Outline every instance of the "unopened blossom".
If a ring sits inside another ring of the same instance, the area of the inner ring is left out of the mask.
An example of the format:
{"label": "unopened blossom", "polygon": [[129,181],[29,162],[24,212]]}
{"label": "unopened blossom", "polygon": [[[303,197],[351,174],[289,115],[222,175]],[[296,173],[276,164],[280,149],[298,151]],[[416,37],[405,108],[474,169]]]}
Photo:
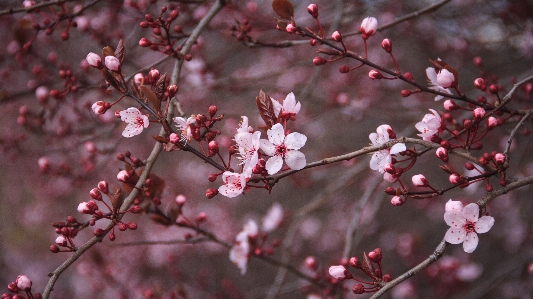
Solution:
{"label": "unopened blossom", "polygon": [[18,288],[24,291],[28,291],[31,289],[32,283],[32,282],[27,276],[23,275],[19,275],[16,280],[15,282]]}
{"label": "unopened blossom", "polygon": [[422,120],[415,125],[416,129],[422,133],[417,135],[423,138],[424,140],[429,141],[431,137],[439,132],[441,125],[441,118],[439,114],[433,109],[429,109],[433,114],[426,114]]}
{"label": "unopened blossom", "polygon": [[196,123],[196,118],[193,114],[192,116],[187,119],[186,119],[182,117],[176,117],[172,120],[177,123],[178,127],[182,132],[182,136],[188,140],[186,141],[190,141],[192,138],[192,125]]}
{"label": "unopened blossom", "polygon": [[267,155],[271,156],[266,163],[265,168],[270,175],[277,173],[282,167],[284,161],[292,170],[299,170],[305,167],[306,163],[305,155],[298,150],[305,145],[307,138],[306,136],[300,133],[294,132],[286,136],[285,135],[285,131],[282,125],[278,123],[273,126],[267,131],[268,139],[269,140],[261,139],[260,149]]}
{"label": "unopened blossom", "polygon": [[[430,86],[431,85],[430,89],[432,89],[438,92],[445,93],[452,95],[452,93],[449,89],[439,85],[438,83],[436,70],[432,67],[430,67],[426,69],[426,74],[428,78],[429,82]],[[438,101],[445,97],[441,95],[437,95],[434,101]]]}
{"label": "unopened blossom", "polygon": [[134,77],[134,82],[139,85],[144,82],[145,77],[144,76],[142,73],[137,73]]}
{"label": "unopened blossom", "polygon": [[403,205],[406,201],[406,199],[402,197],[398,196],[394,196],[391,200],[391,204],[395,206],[399,206]]}
{"label": "unopened blossom", "polygon": [[489,216],[484,216],[479,219],[479,205],[472,203],[467,205],[462,209],[447,210],[444,215],[444,220],[450,227],[446,233],[445,238],[446,242],[453,244],[458,244],[463,243],[463,248],[465,252],[470,253],[476,249],[479,241],[477,234],[486,233],[491,229],[495,221],[493,217]]}
{"label": "unopened blossom", "polygon": [[476,121],[478,121],[482,119],[485,115],[486,113],[485,109],[479,107],[475,109],[474,108],[473,113],[474,117]]}
{"label": "unopened blossom", "polygon": [[333,266],[330,266],[329,269],[329,273],[333,278],[337,279],[341,279],[346,278],[345,271],[347,271],[345,267],[341,265],[337,265]]}
{"label": "unopened blossom", "polygon": [[92,200],[91,200],[87,202],[83,202],[79,204],[77,209],[78,211],[79,212],[83,214],[93,214],[98,208],[97,204]]}
{"label": "unopened blossom", "polygon": [[63,247],[67,245],[67,239],[63,236],[58,236],[55,241],[56,244],[60,246],[64,246]]}
{"label": "unopened blossom", "polygon": [[88,64],[95,68],[101,68],[102,65],[100,56],[92,52],[91,52],[86,56],[86,60]]}
{"label": "unopened blossom", "polygon": [[102,101],[98,101],[92,104],[91,108],[95,114],[99,115],[103,114],[109,109],[111,105],[109,103]]}
{"label": "unopened blossom", "polygon": [[362,22],[360,29],[362,36],[363,39],[367,39],[371,36],[375,35],[377,31],[378,23],[377,19],[373,17],[366,17]]}
{"label": "unopened blossom", "polygon": [[[384,167],[392,161],[392,155],[397,154],[406,150],[406,145],[402,143],[398,143],[393,145],[390,149],[386,149],[375,152],[372,157],[370,163],[370,169],[377,170],[381,173],[385,173]],[[378,146],[391,140],[389,131],[392,132],[392,128],[388,125],[384,124],[379,126],[376,130],[376,133],[372,133],[368,136],[374,146]]]}
{"label": "unopened blossom", "polygon": [[267,233],[272,231],[280,226],[283,220],[283,209],[281,205],[279,203],[275,202],[270,208],[265,216],[262,220],[262,230]]}
{"label": "unopened blossom", "polygon": [[449,88],[454,86],[455,84],[455,75],[446,69],[441,69],[441,70],[437,75],[437,84],[442,87],[445,88]]}
{"label": "unopened blossom", "polygon": [[131,107],[127,109],[119,112],[121,120],[127,123],[127,125],[122,134],[125,137],[131,137],[140,134],[144,128],[149,128],[149,120],[147,115],[143,115],[137,108]]}
{"label": "unopened blossom", "polygon": [[105,59],[105,66],[110,70],[115,72],[119,72],[120,70],[120,66],[121,66],[120,62],[118,58],[114,56],[106,56]]}
{"label": "unopened blossom", "polygon": [[117,175],[117,179],[121,182],[128,182],[130,178],[129,172],[125,170],[121,170]]}
{"label": "unopened blossom", "polygon": [[293,117],[300,111],[301,107],[301,103],[296,101],[293,91],[286,96],[286,97],[282,104],[279,102],[273,99],[271,99],[274,107],[274,112],[276,116],[276,117],[280,115],[280,111],[282,117],[287,118]]}
{"label": "unopened blossom", "polygon": [[25,8],[29,8],[35,5],[37,3],[33,0],[24,0],[23,3],[23,7]]}
{"label": "unopened blossom", "polygon": [[260,142],[261,132],[259,131],[253,132],[255,133],[243,132],[237,133],[234,138],[237,145],[240,156],[239,158],[241,161],[240,165],[244,165],[243,172],[249,172],[250,177],[252,170],[255,167],[258,161],[258,151],[260,147]]}
{"label": "unopened blossom", "polygon": [[426,187],[429,185],[427,180],[424,175],[420,174],[416,175],[415,174],[412,178],[412,182],[415,186],[420,187]]}
{"label": "unopened blossom", "polygon": [[40,104],[41,103],[45,104],[47,100],[49,95],[49,89],[45,86],[39,86],[35,91],[35,93],[36,97]]}
{"label": "unopened blossom", "polygon": [[245,173],[240,174],[228,171],[225,171],[222,175],[222,179],[225,184],[218,188],[219,193],[227,197],[232,198],[237,196],[243,193],[248,178]]}
{"label": "unopened blossom", "polygon": [[250,248],[250,238],[254,238],[258,234],[258,230],[257,225],[254,220],[249,220],[244,226],[243,230],[237,235],[235,240],[235,244],[230,251],[229,258],[241,271],[241,275],[245,275],[247,268],[247,263],[249,258]]}

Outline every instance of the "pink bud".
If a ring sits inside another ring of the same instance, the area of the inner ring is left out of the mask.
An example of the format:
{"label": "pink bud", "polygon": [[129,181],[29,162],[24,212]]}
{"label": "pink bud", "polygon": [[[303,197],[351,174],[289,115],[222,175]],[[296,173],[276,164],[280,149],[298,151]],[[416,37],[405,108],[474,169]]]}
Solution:
{"label": "pink bud", "polygon": [[377,19],[373,17],[368,17],[363,20],[363,21],[361,25],[360,30],[362,34],[362,39],[367,39],[371,36],[375,35],[376,31],[377,31],[378,23]]}
{"label": "pink bud", "polygon": [[95,114],[100,115],[105,113],[111,106],[109,103],[101,101],[98,101],[92,104],[91,108]]}
{"label": "pink bud", "polygon": [[35,93],[36,97],[39,102],[39,103],[44,104],[46,103],[49,95],[49,90],[47,87],[43,86],[39,86],[35,91]]}
{"label": "pink bud", "polygon": [[407,97],[411,95],[413,93],[409,90],[401,90],[400,94],[401,94],[402,97]]}
{"label": "pink bud", "polygon": [[219,193],[217,189],[213,188],[210,188],[206,190],[206,197],[210,199],[217,195]]}
{"label": "pink bud", "polygon": [[116,72],[120,72],[120,63],[119,59],[114,56],[106,56],[105,59],[105,66],[110,70]]}
{"label": "pink bud", "polygon": [[86,56],[86,60],[88,64],[95,68],[102,68],[101,57],[98,55],[92,52],[91,52]]}
{"label": "pink bud", "polygon": [[446,110],[448,111],[452,111],[457,109],[460,107],[452,100],[446,100],[443,105]]}
{"label": "pink bud", "polygon": [[134,76],[134,82],[139,85],[144,81],[144,75],[141,73],[139,73]]}
{"label": "pink bud", "polygon": [[290,33],[294,33],[298,30],[297,29],[292,23],[289,23],[286,27],[286,32]]}
{"label": "pink bud", "polygon": [[172,84],[168,86],[168,91],[169,97],[170,97],[174,96],[177,92],[178,91],[178,87],[177,86]]}
{"label": "pink bud", "polygon": [[447,149],[443,147],[439,147],[435,153],[443,162],[448,162],[448,151]]}
{"label": "pink bud", "polygon": [[329,274],[334,278],[340,280],[340,279],[344,279],[346,277],[345,273],[346,269],[345,267],[341,265],[336,265],[338,266],[330,266],[329,270]]}
{"label": "pink bud", "polygon": [[[391,43],[390,39],[387,38],[382,41],[381,46],[387,53],[391,53],[392,51],[392,41]],[[404,75],[405,77],[405,74]]]}
{"label": "pink bud", "polygon": [[486,85],[484,79],[480,78],[476,78],[478,79],[475,79],[474,84],[475,87],[483,91],[487,90],[486,89]]}
{"label": "pink bud", "polygon": [[455,76],[451,72],[446,69],[442,69],[437,75],[437,84],[442,87],[445,88],[449,88],[455,85]]}
{"label": "pink bud", "polygon": [[56,244],[60,246],[64,246],[63,247],[67,246],[67,239],[63,236],[58,236],[55,241]]}
{"label": "pink bud", "polygon": [[343,65],[339,67],[339,72],[342,73],[347,73],[351,70],[350,69],[347,65]]}
{"label": "pink bud", "polygon": [[210,141],[208,145],[209,156],[211,157],[216,155],[219,151],[219,146],[217,141],[213,140],[214,141]]}
{"label": "pink bud", "polygon": [[337,31],[334,31],[332,34],[332,39],[337,42],[342,42],[342,38],[341,34]]}
{"label": "pink bud", "polygon": [[383,179],[388,182],[393,183],[397,181],[397,177],[395,175],[388,172],[385,172],[383,175]]}
{"label": "pink bud", "polygon": [[455,185],[462,183],[462,180],[460,176],[456,174],[451,174],[449,177],[449,182]]}
{"label": "pink bud", "polygon": [[32,284],[31,280],[26,276],[24,275],[19,275],[16,280],[15,282],[18,288],[24,291],[30,291]]}
{"label": "pink bud", "polygon": [[318,6],[315,4],[310,4],[307,8],[308,13],[314,18],[316,19],[318,16]]}
{"label": "pink bud", "polygon": [[144,47],[150,47],[152,44],[152,42],[144,37],[139,40],[139,46]]}
{"label": "pink bud", "polygon": [[425,187],[429,186],[429,182],[427,180],[424,175],[420,174],[416,175],[415,174],[412,178],[412,182],[415,186],[420,187]]}
{"label": "pink bud", "polygon": [[379,71],[375,70],[371,70],[369,73],[369,78],[373,80],[376,79],[382,79],[383,77],[383,76]]}
{"label": "pink bud", "polygon": [[42,157],[38,159],[39,170],[44,173],[48,171],[50,168],[50,162],[48,158],[46,157]]}
{"label": "pink bud", "polygon": [[158,70],[157,69],[153,69],[149,71],[148,77],[150,82],[154,82],[159,78],[160,74]]}
{"label": "pink bud", "polygon": [[94,189],[91,189],[90,194],[89,194],[91,198],[95,199],[96,200],[102,200],[102,196],[100,190],[96,188],[92,188]]}
{"label": "pink bud", "polygon": [[217,112],[217,106],[215,105],[211,105],[208,110],[209,114],[211,118],[215,116]]}
{"label": "pink bud", "polygon": [[349,265],[354,268],[359,269],[362,267],[361,264],[361,263],[357,257],[351,257],[349,261]]}
{"label": "pink bud", "polygon": [[319,66],[325,64],[327,62],[326,59],[317,56],[313,59],[313,63],[315,66]]}
{"label": "pink bud", "polygon": [[394,196],[391,200],[391,204],[395,206],[399,206],[403,205],[406,201],[405,199],[399,196]]}
{"label": "pink bud", "polygon": [[495,128],[498,124],[498,122],[496,118],[491,116],[487,119],[487,128],[489,131]]}
{"label": "pink bud", "polygon": [[318,267],[318,263],[315,257],[313,256],[307,256],[304,261],[305,266],[308,268],[312,270],[316,270]]}
{"label": "pink bud", "polygon": [[174,144],[178,144],[180,140],[180,136],[178,134],[172,133],[171,133],[169,137],[170,142]]}
{"label": "pink bud", "polygon": [[355,294],[364,294],[366,292],[365,289],[364,285],[360,284],[354,284],[352,288],[352,292]]}
{"label": "pink bud", "polygon": [[494,161],[495,160],[497,164],[502,165],[505,163],[506,159],[505,155],[501,153],[497,153],[494,157]]}
{"label": "pink bud", "polygon": [[485,109],[481,108],[476,108],[475,110],[474,108],[473,114],[476,122],[480,121],[484,116],[486,112],[485,113]]}
{"label": "pink bud", "polygon": [[175,198],[177,204],[180,205],[180,206],[185,204],[187,200],[187,198],[183,195],[181,194],[177,196],[176,199]]}
{"label": "pink bud", "polygon": [[481,67],[479,66],[483,66],[483,61],[481,57],[477,56],[473,58],[473,62],[476,66]]}
{"label": "pink bud", "polygon": [[98,206],[96,204],[93,200],[88,201],[90,202],[83,202],[79,204],[77,209],[78,211],[79,212],[83,214],[94,214],[95,211],[98,210]]}
{"label": "pink bud", "polygon": [[127,183],[129,181],[130,177],[130,176],[126,170],[121,170],[117,175],[117,179],[120,181],[124,183]]}
{"label": "pink bud", "polygon": [[108,183],[105,181],[100,181],[98,184],[98,189],[105,194],[107,194],[109,192],[108,187]]}

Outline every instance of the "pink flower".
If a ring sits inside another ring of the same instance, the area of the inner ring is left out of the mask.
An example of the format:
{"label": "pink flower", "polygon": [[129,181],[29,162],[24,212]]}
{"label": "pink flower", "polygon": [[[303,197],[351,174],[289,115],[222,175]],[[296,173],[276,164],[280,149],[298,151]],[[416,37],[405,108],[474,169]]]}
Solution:
{"label": "pink flower", "polygon": [[[434,68],[430,67],[426,69],[426,74],[430,82],[428,83],[432,86],[429,88],[442,93],[446,93],[451,95],[452,93],[449,89],[439,85],[438,80],[437,74]],[[435,97],[435,101],[438,101],[445,97],[444,96],[438,95]]]}
{"label": "pink flower", "polygon": [[23,275],[19,275],[16,280],[15,282],[18,288],[24,291],[28,291],[31,289],[32,283],[32,282],[27,276]]}
{"label": "pink flower", "polygon": [[126,110],[122,110],[119,114],[121,118],[121,120],[127,123],[127,125],[122,134],[125,137],[131,137],[140,134],[144,128],[149,128],[149,120],[147,115],[143,115],[137,108],[131,107]]}
{"label": "pink flower", "polygon": [[265,216],[262,220],[262,230],[267,233],[272,231],[280,226],[283,220],[283,209],[281,205],[279,203],[275,202],[270,208]]}
{"label": "pink flower", "polygon": [[444,88],[449,88],[454,86],[455,84],[455,76],[451,72],[446,69],[442,69],[437,75],[437,84]]}
{"label": "pink flower", "polygon": [[237,132],[239,133],[246,132],[244,133],[249,133],[253,132],[253,128],[252,127],[248,125],[248,120],[247,116],[241,116],[242,120],[239,125],[239,128],[237,128]]}
{"label": "pink flower", "polygon": [[249,258],[250,248],[250,238],[253,238],[257,236],[258,232],[257,224],[253,220],[249,220],[244,226],[243,230],[237,235],[235,240],[235,244],[230,251],[229,258],[241,271],[241,275],[245,275],[247,268],[247,263]]}
{"label": "pink flower", "polygon": [[450,227],[446,233],[445,238],[446,242],[453,244],[458,244],[463,243],[463,248],[465,252],[470,253],[476,249],[479,241],[477,234],[480,233],[486,233],[491,229],[495,221],[493,217],[489,216],[484,216],[479,219],[479,205],[472,203],[461,209],[457,206],[452,210],[447,210],[444,215],[444,220]]}
{"label": "pink flower", "polygon": [[342,279],[346,278],[345,271],[347,271],[345,267],[341,265],[337,265],[333,266],[330,266],[329,269],[329,273],[333,278],[338,279]]}
{"label": "pink flower", "polygon": [[377,19],[373,17],[366,17],[362,22],[360,29],[362,36],[363,39],[367,39],[371,36],[375,35],[376,31],[377,31],[378,23]]}
{"label": "pink flower", "polygon": [[176,117],[172,120],[177,123],[178,127],[182,132],[182,138],[186,138],[187,141],[190,141],[192,138],[192,129],[193,131],[192,125],[196,123],[196,117],[193,115],[186,120],[185,118],[181,117]]}
{"label": "pink flower", "polygon": [[248,178],[245,173],[241,174],[235,173],[229,171],[225,171],[222,176],[223,183],[225,184],[218,188],[219,193],[227,197],[232,198],[237,196],[243,193]]}
{"label": "pink flower", "polygon": [[249,177],[251,176],[252,170],[257,164],[258,160],[258,151],[260,147],[260,138],[261,132],[259,131],[253,132],[255,133],[243,132],[237,133],[235,136],[235,140],[237,144],[241,162],[244,166],[243,172],[247,172]]}
{"label": "pink flower", "polygon": [[[381,173],[385,173],[384,169],[386,165],[392,161],[392,155],[397,154],[406,150],[406,145],[402,143],[398,143],[393,145],[390,149],[386,149],[375,152],[372,157],[370,163],[370,169],[377,170]],[[385,124],[379,126],[376,130],[377,133],[370,133],[369,138],[374,146],[378,146],[391,140],[390,133],[394,134],[391,127]]]}
{"label": "pink flower", "polygon": [[281,169],[284,160],[292,170],[299,170],[305,167],[306,163],[305,155],[297,150],[305,145],[307,138],[305,135],[295,132],[288,134],[290,135],[285,136],[285,132],[283,126],[278,123],[273,126],[267,132],[268,140],[262,139],[259,141],[261,142],[260,147],[266,155],[271,156],[266,163],[265,167],[270,175],[277,173]]}
{"label": "pink flower", "polygon": [[388,125],[384,124],[379,126],[376,130],[376,133],[373,133],[369,134],[369,138],[374,146],[377,146],[389,141],[391,139],[389,131],[393,132],[392,128]]}
{"label": "pink flower", "polygon": [[86,56],[86,60],[88,64],[95,68],[101,68],[102,66],[101,61],[101,57],[98,55],[92,52],[91,52]]}
{"label": "pink flower", "polygon": [[293,117],[299,112],[301,108],[301,104],[300,102],[296,102],[294,94],[291,91],[286,97],[282,104],[281,104],[277,101],[273,99],[271,99],[274,106],[274,112],[276,116],[279,116],[281,111],[281,116],[284,118],[289,118]]}
{"label": "pink flower", "polygon": [[105,59],[105,66],[110,70],[116,72],[120,72],[120,67],[121,65],[119,59],[114,56],[106,56]]}
{"label": "pink flower", "polygon": [[441,118],[439,114],[433,109],[429,109],[433,114],[426,114],[420,123],[419,121],[415,126],[421,133],[416,135],[423,137],[423,139],[429,141],[433,135],[439,133],[441,125]]}
{"label": "pink flower", "polygon": [[29,8],[35,5],[36,3],[35,1],[31,0],[24,0],[23,3],[23,7],[25,8]]}

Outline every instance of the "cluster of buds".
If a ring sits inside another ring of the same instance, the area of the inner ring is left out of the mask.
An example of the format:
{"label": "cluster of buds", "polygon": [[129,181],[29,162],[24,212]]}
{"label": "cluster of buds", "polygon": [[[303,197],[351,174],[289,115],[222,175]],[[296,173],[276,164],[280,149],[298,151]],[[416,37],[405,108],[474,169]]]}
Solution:
{"label": "cluster of buds", "polygon": [[244,19],[244,20],[240,22],[236,20],[237,25],[233,25],[231,29],[232,33],[232,36],[236,37],[238,41],[251,41],[252,39],[249,35],[252,29],[251,25],[247,19]]}
{"label": "cluster of buds", "polygon": [[79,230],[85,226],[83,224],[78,222],[74,216],[68,216],[65,222],[58,222],[51,224],[55,229],[56,234],[60,235],[56,239],[54,244],[50,246],[50,251],[54,253],[63,252],[71,252],[76,250],[73,240],[77,235]]}
{"label": "cluster of buds", "polygon": [[[10,293],[6,293],[2,294],[0,298],[5,299],[25,299],[29,298],[34,299],[41,299],[42,297],[41,293],[32,294],[31,289],[32,285],[32,281],[25,275],[19,275],[16,280],[8,284],[8,288],[9,292],[16,294],[12,296]],[[22,293],[26,293],[25,297]]]}
{"label": "cluster of buds", "polygon": [[[378,291],[384,284],[391,281],[391,276],[388,274],[383,275],[381,259],[382,261],[382,251],[379,247],[368,253],[368,255],[364,253],[363,263],[356,257],[351,257],[347,264],[346,262],[340,265],[332,266],[328,269],[333,281],[331,282],[335,283],[346,280],[355,280],[357,283],[352,288],[352,292],[355,294],[360,294],[374,292]],[[355,278],[346,268],[348,263],[353,268],[360,270],[373,281],[366,281]]]}

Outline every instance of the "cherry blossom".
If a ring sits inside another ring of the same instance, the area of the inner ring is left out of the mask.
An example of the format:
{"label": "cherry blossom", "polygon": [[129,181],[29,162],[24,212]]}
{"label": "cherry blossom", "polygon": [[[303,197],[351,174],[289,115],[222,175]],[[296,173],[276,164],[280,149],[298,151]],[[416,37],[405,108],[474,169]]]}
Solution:
{"label": "cherry blossom", "polygon": [[110,70],[116,72],[120,72],[120,69],[121,65],[119,59],[114,56],[106,56],[104,60],[105,62],[105,66]]}
{"label": "cherry blossom", "polygon": [[469,204],[462,208],[462,204],[453,201],[449,201],[446,206],[446,210],[444,216],[445,221],[450,227],[446,233],[445,238],[446,242],[453,244],[458,244],[463,243],[463,248],[465,252],[470,253],[476,249],[479,241],[477,234],[488,232],[494,224],[494,218],[490,216],[484,216],[479,219],[479,206],[474,203]]}
{"label": "cherry blossom", "polygon": [[244,226],[242,231],[237,235],[235,240],[236,244],[232,247],[230,251],[229,258],[241,271],[241,275],[245,275],[247,268],[247,263],[249,258],[250,248],[250,238],[256,237],[258,233],[258,228],[256,222],[250,219]]}
{"label": "cherry blossom", "polygon": [[32,282],[27,276],[23,275],[19,275],[16,280],[15,282],[18,288],[19,288],[24,291],[28,291],[31,289],[32,283]]}
{"label": "cherry blossom", "polygon": [[346,278],[345,272],[347,271],[345,267],[341,265],[337,265],[333,266],[330,266],[329,269],[329,273],[333,278],[337,279],[341,279]]}
{"label": "cherry blossom", "polygon": [[235,140],[237,144],[241,162],[240,164],[244,166],[243,172],[247,172],[251,177],[252,168],[255,167],[258,161],[258,151],[260,147],[260,142],[261,132],[259,131],[253,132],[255,133],[243,132],[237,133],[235,136]]}
{"label": "cherry blossom", "polygon": [[101,57],[99,55],[92,52],[91,52],[86,56],[86,60],[88,64],[95,68],[100,68],[102,65],[101,61]]}
{"label": "cherry blossom", "polygon": [[440,116],[434,109],[429,109],[433,114],[426,114],[422,120],[415,125],[416,129],[422,133],[417,135],[423,138],[423,140],[429,141],[432,136],[440,132],[441,122],[442,121]]}
{"label": "cherry blossom", "polygon": [[438,85],[444,88],[449,88],[454,86],[455,84],[455,76],[451,72],[446,69],[442,69],[437,75],[437,81]]}
{"label": "cherry blossom", "polygon": [[192,138],[192,129],[191,125],[195,124],[196,122],[196,118],[193,114],[192,116],[187,119],[186,119],[182,117],[176,117],[172,120],[177,123],[178,127],[182,132],[182,137],[187,139],[189,142]]}
{"label": "cherry blossom", "polygon": [[273,99],[270,100],[272,101],[274,108],[274,112],[276,116],[279,116],[281,111],[281,116],[284,118],[289,118],[293,117],[300,111],[301,107],[301,103],[296,101],[293,91],[286,96],[286,97],[282,104],[277,101]]}
{"label": "cherry blossom", "polygon": [[[385,173],[384,166],[392,161],[392,155],[397,154],[406,150],[406,145],[402,143],[398,143],[394,145],[389,149],[386,149],[375,152],[372,157],[370,163],[370,168],[373,170],[377,170],[381,173]],[[372,133],[368,136],[374,146],[378,146],[391,140],[390,134],[394,134],[391,127],[385,124],[379,126],[376,130],[377,133]]]}
{"label": "cherry blossom", "polygon": [[[426,69],[426,74],[430,82],[428,83],[431,85],[430,89],[432,89],[438,92],[445,93],[452,95],[452,92],[448,89],[450,88],[445,88],[438,84],[438,82],[437,73],[435,69],[431,67],[430,67]],[[437,95],[434,101],[438,101],[445,97],[441,95]]]}
{"label": "cherry blossom", "polygon": [[248,117],[246,116],[241,116],[242,120],[239,125],[239,128],[237,128],[237,132],[240,133],[249,133],[253,132],[253,128],[252,127],[248,125]]}
{"label": "cherry blossom", "polygon": [[378,23],[377,19],[373,17],[366,17],[362,22],[360,29],[362,36],[363,39],[367,39],[371,36],[375,35],[376,31],[377,31]]}
{"label": "cherry blossom", "polygon": [[270,208],[265,216],[262,220],[262,230],[265,232],[270,232],[279,227],[281,224],[283,220],[283,209],[281,205],[279,203],[275,202]]}
{"label": "cherry blossom", "polygon": [[305,167],[306,163],[305,155],[297,150],[305,145],[307,138],[306,136],[300,133],[294,132],[286,136],[285,135],[285,131],[282,125],[278,123],[273,126],[267,131],[268,139],[269,140],[261,139],[260,147],[266,155],[271,156],[266,163],[265,167],[269,175],[277,173],[282,167],[284,161],[292,170],[299,170]]}
{"label": "cherry blossom", "polygon": [[222,175],[222,179],[225,184],[218,188],[219,193],[227,197],[232,198],[237,196],[243,193],[248,177],[246,172],[241,174],[228,171],[225,171]]}
{"label": "cherry blossom", "polygon": [[121,120],[127,123],[127,125],[122,134],[125,137],[131,137],[140,134],[143,130],[145,128],[149,127],[149,120],[147,115],[143,115],[137,108],[131,107],[127,109],[120,111]]}

